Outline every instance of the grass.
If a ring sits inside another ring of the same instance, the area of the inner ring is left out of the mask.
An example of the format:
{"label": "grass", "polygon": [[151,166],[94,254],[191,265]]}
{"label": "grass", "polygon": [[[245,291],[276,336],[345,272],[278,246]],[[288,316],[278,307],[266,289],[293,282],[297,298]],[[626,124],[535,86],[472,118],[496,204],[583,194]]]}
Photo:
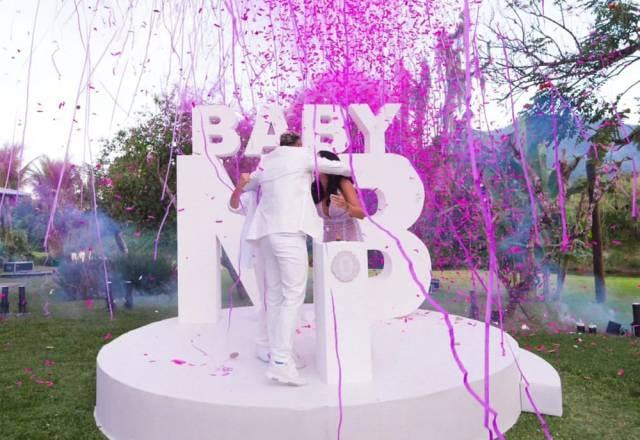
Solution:
{"label": "grass", "polygon": [[[104,302],[97,300],[90,310],[85,302],[61,302],[51,278],[26,279],[31,315],[22,317],[11,316],[0,322],[0,438],[4,440],[75,439],[102,439],[93,421],[93,409],[95,402],[95,358],[100,348],[110,340],[132,329],[176,314],[175,297],[136,297],[136,309],[129,311],[119,308],[113,322],[108,319]],[[640,437],[640,339],[620,337],[544,333],[516,332],[515,336],[520,344],[547,359],[559,372],[563,381],[565,415],[561,418],[547,418],[553,437],[560,440],[621,438],[626,440]],[[451,272],[433,274],[443,282],[438,296],[449,310],[458,307],[458,313],[466,314],[467,303],[462,302],[446,302],[447,298],[459,298],[456,292],[470,289],[467,272]],[[611,306],[618,304],[625,307],[637,297],[639,279],[608,278]],[[508,440],[543,439],[539,423],[533,414],[523,414],[514,428],[507,433]],[[587,277],[571,276],[568,282],[570,295],[575,295],[575,302],[590,300],[590,292],[580,287],[589,281]],[[43,309],[48,309],[49,317],[43,316]],[[17,306],[12,297],[12,310]],[[230,284],[226,281],[223,290]]]}
{"label": "grass", "polygon": [[[528,305],[527,310],[537,316],[542,324],[553,322],[573,327],[574,323],[579,320],[589,323],[594,323],[601,329],[605,329],[609,320],[621,323],[628,328],[632,320],[632,303],[640,301],[640,278],[610,275],[606,277],[607,301],[602,304],[596,304],[592,276],[571,274],[566,279],[564,292],[560,301],[548,303],[541,301]],[[467,315],[469,307],[468,301],[468,291],[474,288],[470,280],[469,272],[465,270],[435,271],[432,277],[440,279],[440,289],[432,296],[439,302],[451,313]],[[525,318],[520,313],[517,318],[512,324],[521,324]],[[555,291],[555,276],[552,276],[551,289]],[[480,297],[481,310],[485,304]],[[503,296],[502,300],[506,303],[507,297]]]}
{"label": "grass", "polygon": [[[562,418],[546,417],[551,432],[556,440],[599,439],[640,439],[640,339],[602,335],[577,335],[561,334],[555,335],[540,334],[531,336],[515,335],[521,346],[531,350],[542,356],[559,371],[563,386],[564,413]],[[526,440],[543,439],[537,418],[532,414],[522,414],[517,424],[507,435],[508,439]]]}

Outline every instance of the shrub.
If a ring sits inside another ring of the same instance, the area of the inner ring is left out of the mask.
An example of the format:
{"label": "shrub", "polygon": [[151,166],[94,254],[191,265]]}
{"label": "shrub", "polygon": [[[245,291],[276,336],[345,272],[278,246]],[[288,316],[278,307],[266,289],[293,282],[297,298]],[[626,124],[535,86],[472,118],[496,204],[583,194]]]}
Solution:
{"label": "shrub", "polygon": [[[113,297],[117,297],[122,294],[124,288],[123,281],[131,281],[133,288],[138,291],[150,294],[168,293],[172,291],[174,270],[171,260],[165,257],[160,257],[154,261],[152,255],[140,253],[134,253],[127,255],[121,255],[110,261],[107,268]],[[68,300],[81,300],[89,298],[103,298],[106,292],[104,270],[101,259],[93,259],[82,262],[73,262],[67,259],[61,262],[57,272],[56,283]]]}
{"label": "shrub", "polygon": [[19,229],[14,229],[10,230],[6,229],[2,235],[2,240],[0,240],[0,253],[4,256],[7,261],[18,259],[28,255],[30,250],[26,231]]}
{"label": "shrub", "polygon": [[88,260],[84,262],[72,262],[69,260],[65,260],[60,263],[57,271],[56,282],[59,287],[64,293],[69,300],[76,300],[100,297],[104,296],[105,290],[105,283],[103,266],[101,260]]}
{"label": "shrub", "polygon": [[170,259],[160,256],[154,261],[152,254],[134,252],[127,255],[121,255],[115,258],[113,262],[114,270],[119,278],[124,281],[131,281],[136,290],[154,294],[157,293],[163,293],[169,286],[174,274],[174,268]]}
{"label": "shrub", "polygon": [[28,254],[29,259],[33,261],[35,266],[54,266],[55,260],[46,252],[33,251]]}

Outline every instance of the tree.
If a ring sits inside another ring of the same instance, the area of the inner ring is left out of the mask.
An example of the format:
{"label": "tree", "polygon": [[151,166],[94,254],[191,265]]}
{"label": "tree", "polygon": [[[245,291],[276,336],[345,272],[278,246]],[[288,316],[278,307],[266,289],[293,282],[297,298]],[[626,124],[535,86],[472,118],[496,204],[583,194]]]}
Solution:
{"label": "tree", "polygon": [[[503,33],[499,25],[491,23],[490,38],[485,40],[487,50],[484,55],[485,68],[496,81],[511,81],[511,89],[505,98],[512,94],[521,94],[535,87],[536,91],[532,104],[526,112],[530,116],[548,114],[567,120],[567,125],[562,130],[549,133],[555,141],[576,136],[578,140],[591,142],[585,163],[587,176],[588,212],[590,222],[596,301],[603,302],[606,298],[604,271],[602,229],[599,203],[603,188],[602,170],[609,167],[610,157],[606,154],[631,141],[640,142],[640,130],[627,134],[622,133],[623,123],[631,110],[618,108],[620,101],[625,94],[640,84],[640,80],[634,82],[612,102],[607,102],[599,93],[604,86],[628,67],[640,60],[640,8],[632,1],[579,0],[572,5],[559,1],[554,3],[560,14],[559,20],[544,11],[541,3],[535,0],[522,2],[507,2],[506,20],[511,26],[509,34]],[[581,33],[573,27],[568,13],[580,11],[583,17],[589,17],[592,21],[588,32]],[[508,53],[508,60],[499,55],[503,50]],[[565,38],[572,43],[568,46],[561,43]],[[563,164],[557,163],[559,175]]]}
{"label": "tree", "polygon": [[79,170],[77,166],[60,160],[52,159],[46,156],[42,156],[35,167],[28,174],[28,182],[32,185],[35,198],[38,204],[42,207],[48,210],[52,209],[55,195],[58,191],[58,206],[63,209],[69,206],[79,206],[80,202],[80,195],[83,188],[83,184]]}
{"label": "tree", "polygon": [[24,148],[20,145],[16,144],[6,145],[0,149],[0,187],[3,187],[15,189],[21,189],[24,183],[23,177],[29,168],[30,163],[23,167],[20,156],[20,151]]}
{"label": "tree", "polygon": [[[104,142],[95,170],[95,181],[100,207],[123,227],[130,225],[136,228],[136,235],[153,235],[155,239],[152,244],[154,259],[157,255],[160,232],[174,239],[164,241],[163,248],[175,255],[176,249],[177,202],[176,197],[176,165],[178,155],[192,153],[191,132],[191,116],[192,102],[176,104],[175,96],[170,95],[155,98],[156,109],[140,115],[140,122],[132,127],[118,132],[115,137]],[[223,163],[232,179],[236,178],[244,165],[242,157],[253,125],[249,118],[243,118],[236,128],[241,137],[241,150],[236,156],[224,159]],[[128,248],[120,227],[115,227],[114,232],[117,244],[123,254],[128,254]],[[234,281],[239,277],[223,251],[222,263]],[[239,291],[246,296],[243,287],[239,284]]]}
{"label": "tree", "polygon": [[[24,176],[30,168],[31,162],[23,166],[21,159],[22,146],[17,144],[6,145],[0,149],[0,188],[6,188],[16,190],[21,190],[25,182]],[[0,233],[4,232],[7,227],[11,229],[11,212],[14,204],[18,202],[18,199],[14,197],[10,199],[3,193],[0,197]]]}
{"label": "tree", "polygon": [[191,113],[181,109],[176,110],[169,97],[156,98],[157,109],[153,112],[148,112],[141,115],[141,121],[138,125],[118,132],[115,137],[104,142],[95,170],[97,192],[101,208],[105,210],[112,218],[144,228],[153,229],[158,228],[168,210],[166,223],[170,229],[175,224],[176,216],[175,203],[176,185],[175,165],[177,155],[191,153]]}
{"label": "tree", "polygon": [[[54,255],[60,255],[63,251],[65,239],[77,224],[80,207],[81,195],[83,191],[83,183],[80,172],[77,166],[61,160],[52,159],[46,156],[41,156],[38,161],[37,165],[30,170],[27,178],[32,187],[35,198],[34,203],[36,211],[48,218],[51,212],[55,208],[56,212],[51,225],[45,229],[45,235],[48,239],[49,244],[47,250]],[[58,193],[57,204],[54,208],[56,193]]]}

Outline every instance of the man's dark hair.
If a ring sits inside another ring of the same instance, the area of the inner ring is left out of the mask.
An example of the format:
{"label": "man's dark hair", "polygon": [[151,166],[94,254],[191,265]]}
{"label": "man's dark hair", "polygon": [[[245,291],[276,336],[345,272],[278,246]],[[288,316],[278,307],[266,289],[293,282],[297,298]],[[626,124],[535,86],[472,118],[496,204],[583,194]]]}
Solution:
{"label": "man's dark hair", "polygon": [[300,139],[300,135],[294,132],[284,132],[280,137],[280,145],[283,146],[294,146]]}

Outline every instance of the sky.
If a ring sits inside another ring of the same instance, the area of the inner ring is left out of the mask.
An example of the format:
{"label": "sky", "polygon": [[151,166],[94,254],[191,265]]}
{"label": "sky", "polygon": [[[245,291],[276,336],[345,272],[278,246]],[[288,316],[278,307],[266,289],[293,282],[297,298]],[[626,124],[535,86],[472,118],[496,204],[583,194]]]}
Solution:
{"label": "sky", "polygon": [[[255,95],[254,88],[244,87],[252,76],[246,72],[256,67],[242,62],[244,54],[231,50],[233,37],[230,17],[219,0],[211,2],[220,6],[218,10],[199,11],[195,1],[167,2],[140,0],[132,10],[125,0],[79,2],[77,11],[71,0],[0,0],[0,93],[5,103],[0,109],[0,143],[21,143],[25,144],[24,159],[28,161],[42,154],[64,159],[66,152],[74,163],[92,162],[100,148],[100,140],[111,136],[120,128],[134,124],[139,111],[152,108],[154,95],[170,91],[177,84],[200,88],[199,93],[206,93],[206,87],[218,87],[221,93],[217,98],[227,102],[233,101],[234,84],[239,85],[242,101],[250,106],[263,104],[268,93]],[[606,87],[605,96],[613,97],[640,76],[640,62]],[[491,102],[488,111],[497,127],[510,124],[510,108]],[[481,22],[500,8],[500,0],[494,0],[483,5]],[[244,44],[257,52],[265,50],[264,42],[257,38]],[[625,103],[630,105],[640,94],[639,86],[635,92],[628,95]],[[504,85],[494,85],[492,97],[504,93]],[[516,104],[517,108],[526,103],[526,94]],[[241,10],[242,0],[236,0],[235,5]],[[265,25],[259,21],[252,24],[257,28]],[[216,84],[216,78],[223,78],[223,84]],[[203,28],[202,23],[215,24]]]}
{"label": "sky", "polygon": [[[0,107],[0,143],[16,142],[25,144],[25,161],[44,153],[55,158],[64,158],[68,146],[70,160],[76,163],[89,160],[99,151],[100,140],[135,122],[139,111],[153,107],[153,96],[169,91],[187,77],[193,82],[205,84],[204,77],[214,73],[218,64],[213,41],[198,45],[203,53],[193,60],[189,49],[195,45],[198,32],[193,32],[192,24],[177,20],[181,1],[162,9],[166,13],[161,17],[155,1],[141,1],[136,9],[127,9],[129,1],[98,1],[98,9],[91,7],[95,2],[80,2],[77,13],[73,1],[47,0],[0,0],[0,42],[0,94],[8,105]],[[229,21],[212,16],[207,19],[224,24]],[[37,13],[32,53],[31,47],[36,9]]]}

